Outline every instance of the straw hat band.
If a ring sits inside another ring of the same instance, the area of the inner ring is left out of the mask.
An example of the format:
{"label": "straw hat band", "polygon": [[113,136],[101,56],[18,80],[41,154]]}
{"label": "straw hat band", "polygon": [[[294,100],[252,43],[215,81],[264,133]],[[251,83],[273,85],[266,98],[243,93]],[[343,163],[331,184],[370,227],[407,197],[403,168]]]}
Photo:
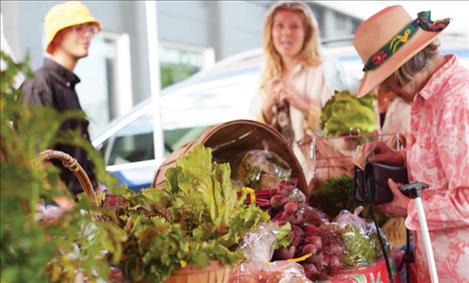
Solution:
{"label": "straw hat band", "polygon": [[382,47],[377,51],[369,57],[363,69],[364,72],[374,70],[384,63],[384,62],[394,54],[417,33],[418,29],[421,28],[426,31],[431,32],[439,32],[447,27],[451,20],[450,18],[446,18],[442,20],[435,21],[431,21],[431,12],[429,11],[418,13],[418,18],[412,21],[407,24]]}

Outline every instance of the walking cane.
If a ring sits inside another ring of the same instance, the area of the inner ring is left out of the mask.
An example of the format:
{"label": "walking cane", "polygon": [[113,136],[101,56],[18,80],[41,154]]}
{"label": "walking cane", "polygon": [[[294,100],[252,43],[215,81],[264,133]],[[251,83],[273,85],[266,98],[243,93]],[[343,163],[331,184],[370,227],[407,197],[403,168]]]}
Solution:
{"label": "walking cane", "polygon": [[428,229],[424,211],[423,204],[421,196],[421,190],[429,187],[429,185],[421,182],[411,182],[411,183],[404,185],[400,187],[400,191],[407,196],[415,200],[416,207],[421,228],[421,232],[423,239],[424,246],[427,259],[427,262],[431,278],[431,283],[439,283],[438,279],[435,261],[431,244],[430,234]]}

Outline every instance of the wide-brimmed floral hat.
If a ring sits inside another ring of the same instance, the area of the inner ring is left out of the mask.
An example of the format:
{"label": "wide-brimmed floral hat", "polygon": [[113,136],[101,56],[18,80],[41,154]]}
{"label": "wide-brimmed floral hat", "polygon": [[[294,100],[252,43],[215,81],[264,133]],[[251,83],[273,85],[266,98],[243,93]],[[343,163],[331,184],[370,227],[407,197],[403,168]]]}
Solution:
{"label": "wide-brimmed floral hat", "polygon": [[356,92],[357,97],[365,95],[382,82],[412,57],[433,41],[439,34],[450,22],[449,18],[437,21],[431,21],[430,15],[430,11],[419,13],[417,19],[412,19],[402,6],[398,5],[385,8],[371,17],[360,25],[355,34],[353,40],[353,44],[364,64],[364,76]]}

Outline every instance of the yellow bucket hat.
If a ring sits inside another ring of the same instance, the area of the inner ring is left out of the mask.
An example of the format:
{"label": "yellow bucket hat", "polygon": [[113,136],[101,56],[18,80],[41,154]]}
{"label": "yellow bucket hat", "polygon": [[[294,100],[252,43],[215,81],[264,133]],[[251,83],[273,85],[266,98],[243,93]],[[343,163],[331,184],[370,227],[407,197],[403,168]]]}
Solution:
{"label": "yellow bucket hat", "polygon": [[50,9],[46,16],[44,20],[44,28],[46,36],[46,50],[48,53],[52,53],[51,43],[58,32],[63,29],[71,26],[78,25],[91,22],[97,25],[99,30],[101,30],[101,26],[100,22],[93,17],[89,11],[87,7],[78,1],[69,1],[54,6]]}

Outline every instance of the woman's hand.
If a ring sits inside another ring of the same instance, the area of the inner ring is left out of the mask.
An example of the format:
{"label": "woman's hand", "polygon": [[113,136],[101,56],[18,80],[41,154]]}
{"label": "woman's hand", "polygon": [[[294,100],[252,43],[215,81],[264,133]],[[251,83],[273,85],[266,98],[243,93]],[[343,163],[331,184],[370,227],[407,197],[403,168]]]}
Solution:
{"label": "woman's hand", "polygon": [[374,142],[366,144],[362,147],[363,152],[362,152],[364,156],[369,156],[370,152],[372,153],[368,160],[368,161],[373,162],[377,162],[390,165],[403,166],[405,162],[403,155],[398,151],[394,150],[381,141],[376,141],[378,142]]}
{"label": "woman's hand", "polygon": [[280,101],[280,93],[283,86],[283,82],[281,79],[277,78],[269,81],[266,87],[266,96],[262,104],[262,108],[261,109],[263,118],[266,123],[270,124],[272,116],[272,107]]}
{"label": "woman's hand", "polygon": [[398,186],[392,179],[388,179],[388,185],[391,190],[393,194],[393,200],[388,203],[376,206],[378,209],[387,215],[395,217],[407,217],[407,209],[410,199],[408,198],[400,192]]}
{"label": "woman's hand", "polygon": [[281,95],[281,99],[285,100],[286,101],[292,106],[296,108],[302,112],[305,117],[306,120],[308,120],[308,116],[311,102],[307,99],[295,91],[293,87],[289,84],[285,83],[282,90]]}

